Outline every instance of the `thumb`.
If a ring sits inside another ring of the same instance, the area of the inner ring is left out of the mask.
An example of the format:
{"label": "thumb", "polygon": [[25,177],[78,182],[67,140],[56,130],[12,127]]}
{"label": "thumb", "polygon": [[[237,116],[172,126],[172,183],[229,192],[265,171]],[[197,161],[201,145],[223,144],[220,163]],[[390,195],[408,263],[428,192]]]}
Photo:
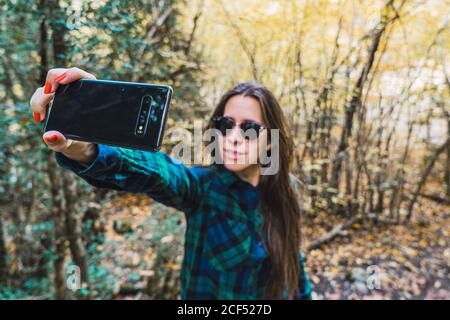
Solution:
{"label": "thumb", "polygon": [[46,143],[49,148],[56,152],[62,152],[64,151],[72,144],[73,140],[67,139],[64,136],[64,135],[57,131],[52,130],[44,133],[43,138],[44,142]]}

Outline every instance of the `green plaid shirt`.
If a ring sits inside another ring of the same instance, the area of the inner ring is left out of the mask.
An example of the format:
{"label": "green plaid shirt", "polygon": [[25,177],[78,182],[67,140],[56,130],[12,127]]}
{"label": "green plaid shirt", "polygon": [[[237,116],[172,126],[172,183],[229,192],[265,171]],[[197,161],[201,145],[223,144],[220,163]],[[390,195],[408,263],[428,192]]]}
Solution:
{"label": "green plaid shirt", "polygon": [[[181,272],[181,299],[264,299],[265,284],[268,278],[269,260],[263,247],[259,230],[262,220],[260,196],[257,188],[242,180],[238,176],[221,165],[187,167],[179,161],[161,152],[148,152],[108,146],[100,144],[97,158],[87,167],[69,159],[60,153],[56,153],[56,159],[59,165],[72,171],[93,186],[137,193],[145,193],[156,201],[184,212],[186,217],[185,252]],[[306,274],[302,255],[299,250],[299,259],[302,270],[296,299],[311,299],[311,287]]]}

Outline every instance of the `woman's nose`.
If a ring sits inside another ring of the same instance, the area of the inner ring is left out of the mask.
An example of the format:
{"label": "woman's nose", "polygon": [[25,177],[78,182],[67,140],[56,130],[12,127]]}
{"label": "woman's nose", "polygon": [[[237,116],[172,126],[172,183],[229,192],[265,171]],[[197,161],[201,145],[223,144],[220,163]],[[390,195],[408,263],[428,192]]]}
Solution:
{"label": "woman's nose", "polygon": [[242,143],[243,143],[244,139],[240,131],[242,130],[238,127],[240,126],[236,126],[232,129],[230,129],[230,131],[226,134],[225,139],[226,143],[229,147],[239,145]]}
{"label": "woman's nose", "polygon": [[241,130],[239,126],[234,126],[230,133],[228,134],[227,135],[227,139],[230,142],[235,144],[242,143],[244,139],[242,130]]}

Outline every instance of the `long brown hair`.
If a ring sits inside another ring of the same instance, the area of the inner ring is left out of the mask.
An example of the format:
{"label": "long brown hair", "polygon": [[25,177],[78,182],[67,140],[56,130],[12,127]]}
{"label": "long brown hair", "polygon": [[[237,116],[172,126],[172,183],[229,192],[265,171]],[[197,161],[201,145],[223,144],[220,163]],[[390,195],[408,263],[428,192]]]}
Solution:
{"label": "long brown hair", "polygon": [[264,86],[255,82],[246,82],[237,85],[222,96],[209,121],[208,128],[213,128],[213,118],[224,114],[225,106],[230,98],[237,95],[252,97],[258,101],[261,107],[263,120],[268,129],[270,136],[270,129],[279,129],[279,135],[279,168],[276,174],[270,175],[262,175],[258,187],[261,193],[263,213],[263,230],[267,235],[267,243],[264,243],[271,264],[266,290],[266,299],[282,299],[283,290],[287,290],[288,297],[292,297],[298,289],[300,266],[298,253],[301,241],[300,220],[300,208],[289,174],[294,159],[294,145],[287,121],[279,104],[273,94]]}

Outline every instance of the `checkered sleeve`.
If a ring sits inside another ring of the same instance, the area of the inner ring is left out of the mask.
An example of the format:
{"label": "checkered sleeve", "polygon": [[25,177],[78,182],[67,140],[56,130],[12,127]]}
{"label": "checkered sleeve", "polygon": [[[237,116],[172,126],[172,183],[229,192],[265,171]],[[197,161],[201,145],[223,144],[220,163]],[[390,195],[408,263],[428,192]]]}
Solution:
{"label": "checkered sleeve", "polygon": [[77,162],[67,158],[61,153],[55,153],[57,163],[64,168],[70,170],[93,186],[135,193],[144,193],[159,202],[182,211],[190,210],[195,207],[200,197],[200,183],[196,172],[179,161],[162,152],[148,152],[108,146],[99,144],[97,158],[87,167]]}

